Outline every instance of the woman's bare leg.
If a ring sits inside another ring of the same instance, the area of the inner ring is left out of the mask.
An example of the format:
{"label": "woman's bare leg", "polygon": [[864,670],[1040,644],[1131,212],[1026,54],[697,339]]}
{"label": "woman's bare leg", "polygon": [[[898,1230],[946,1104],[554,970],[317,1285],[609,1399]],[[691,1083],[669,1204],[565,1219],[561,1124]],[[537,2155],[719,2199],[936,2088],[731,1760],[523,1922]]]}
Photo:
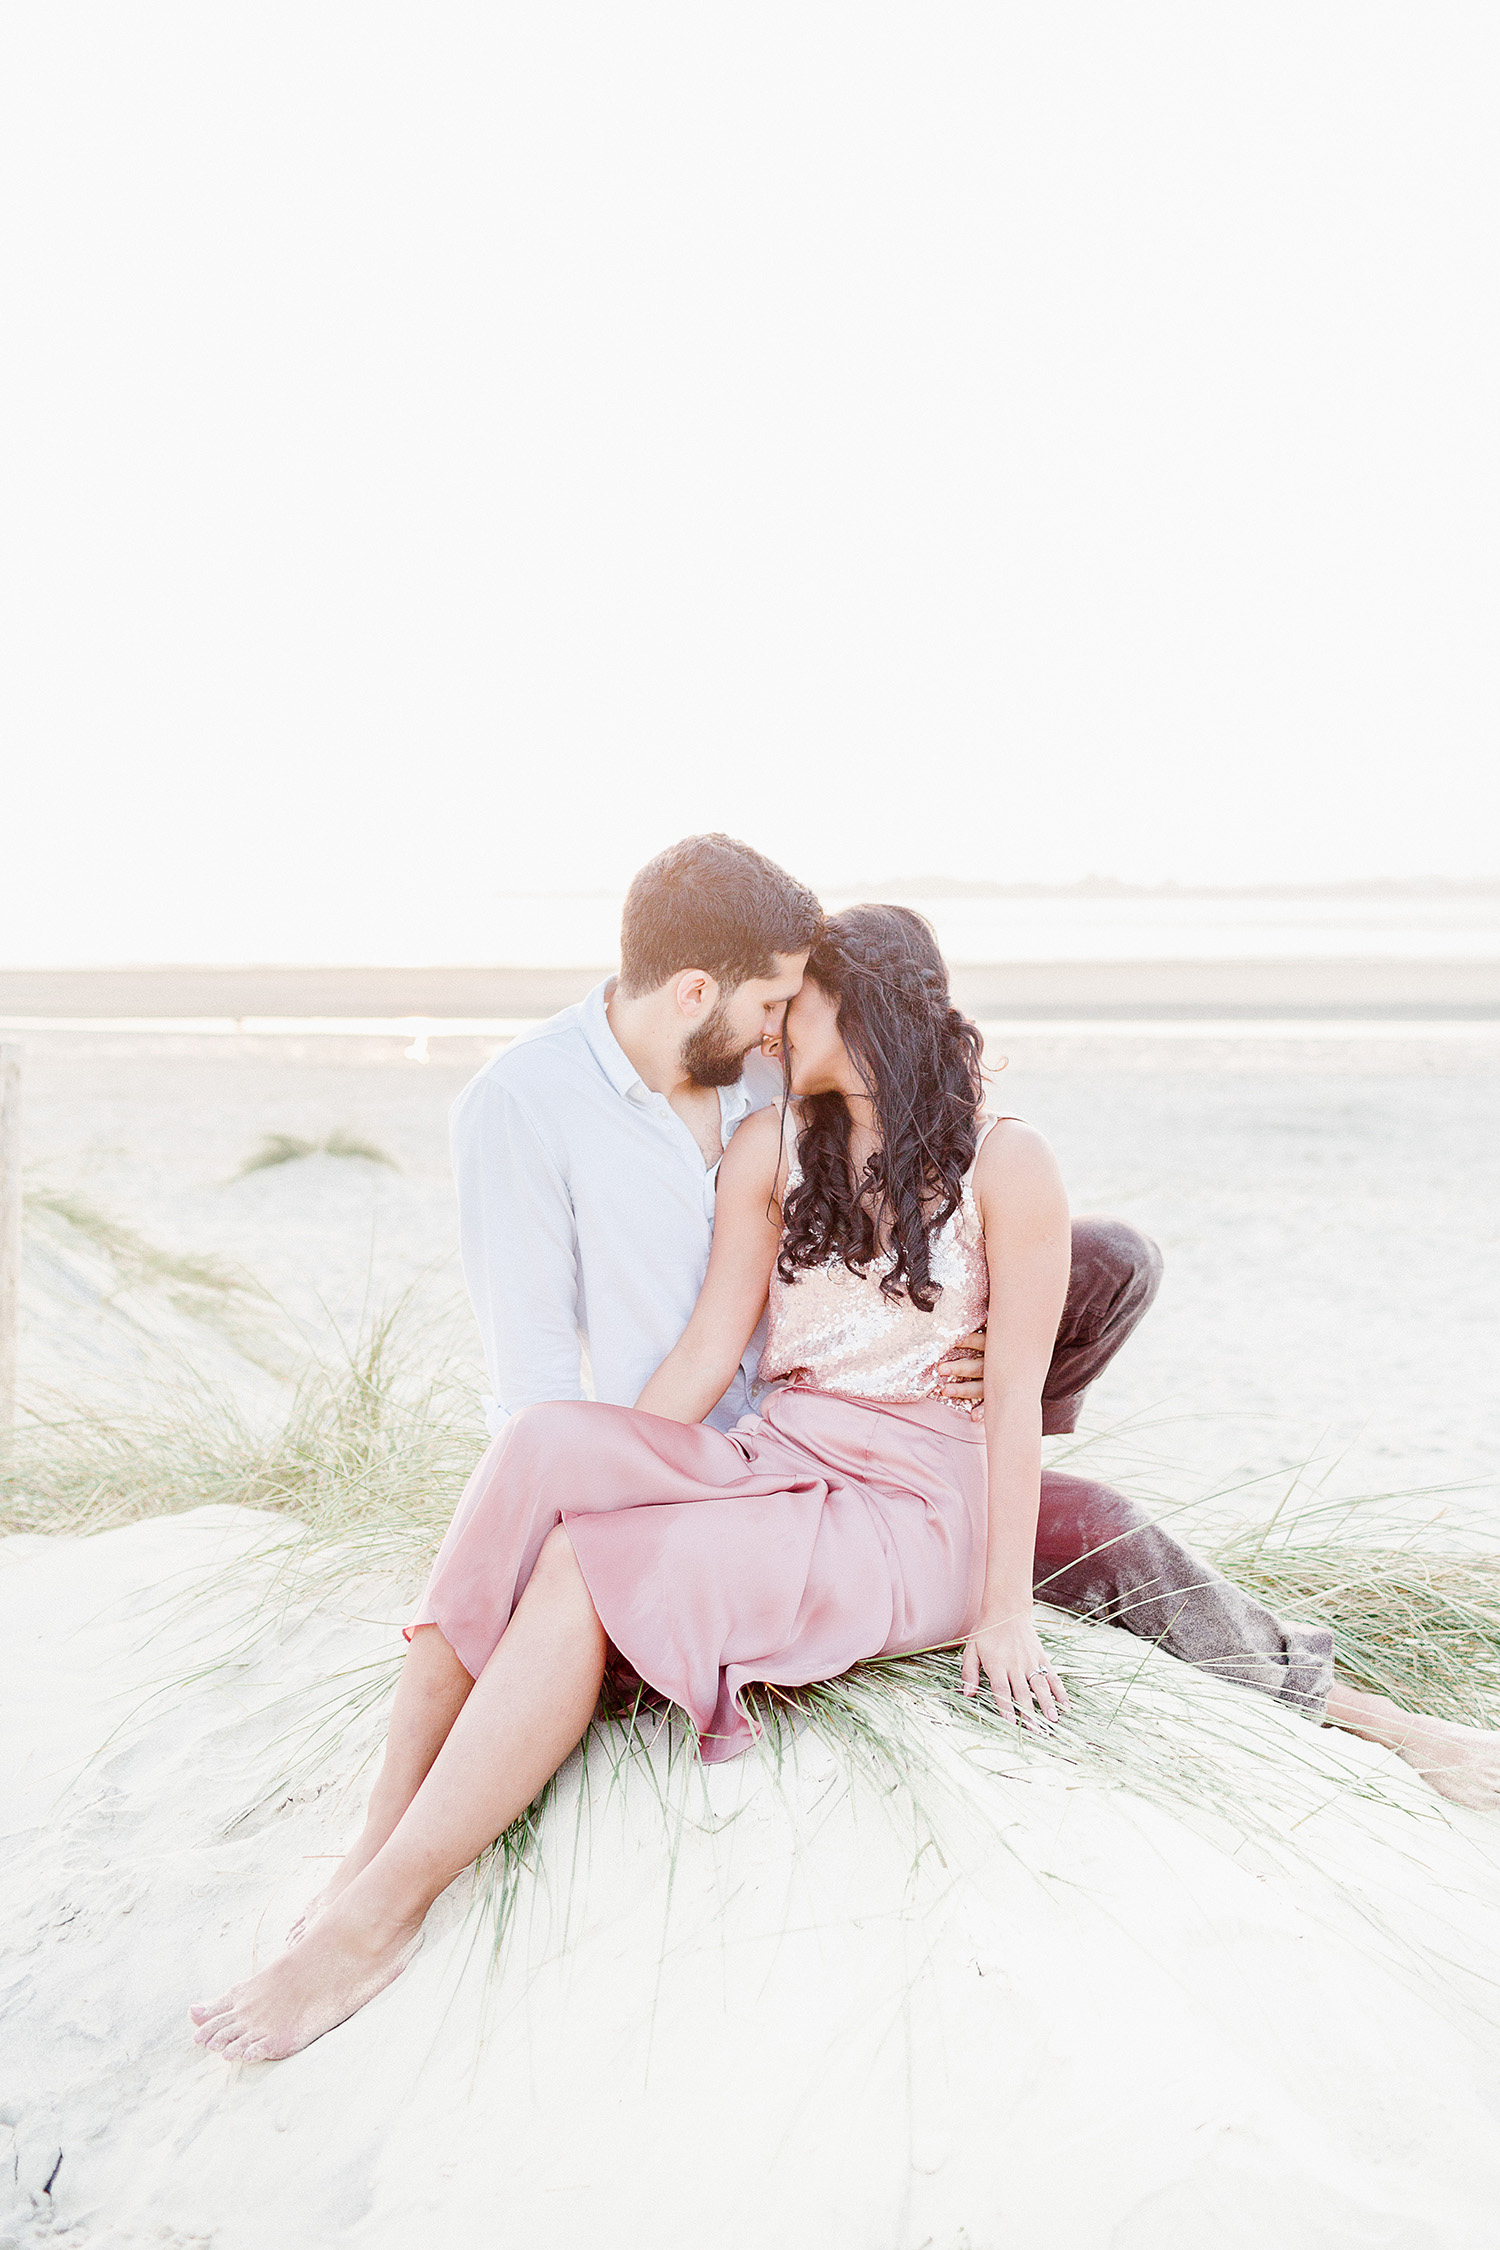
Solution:
{"label": "woman's bare leg", "polygon": [[402,1665],[382,1766],[369,1801],[363,1829],[323,1890],[312,1900],[288,1935],[289,1944],[299,1941],[311,1919],[341,1893],[386,1842],[420,1788],[475,1683],[435,1624],[416,1630]]}
{"label": "woman's bare leg", "polygon": [[1360,1692],[1335,1679],[1326,1708],[1325,1723],[1394,1749],[1433,1789],[1451,1801],[1478,1810],[1500,1810],[1500,1733],[1404,1711],[1387,1698]]}
{"label": "woman's bare leg", "polygon": [[583,1736],[594,1712],[608,1644],[565,1532],[560,1526],[549,1537],[511,1622],[391,1837],[308,1929],[300,1943],[265,1970],[210,2005],[193,2008],[197,2041],[235,2059],[277,2060],[305,2046],[355,2012],[400,1973],[432,1901],[529,1804]]}

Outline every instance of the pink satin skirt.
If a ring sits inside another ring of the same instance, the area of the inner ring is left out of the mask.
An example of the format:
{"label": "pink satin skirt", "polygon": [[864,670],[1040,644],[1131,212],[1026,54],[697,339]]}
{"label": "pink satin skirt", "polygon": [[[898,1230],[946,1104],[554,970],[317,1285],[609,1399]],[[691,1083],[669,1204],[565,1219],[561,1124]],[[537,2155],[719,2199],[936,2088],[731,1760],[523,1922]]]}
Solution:
{"label": "pink satin skirt", "polygon": [[941,1402],[870,1403],[786,1386],[728,1433],[602,1403],[558,1402],[525,1408],[484,1453],[460,1501],[407,1634],[435,1623],[472,1676],[482,1672],[522,1595],[546,1536],[562,1521],[609,1641],[646,1684],[682,1707],[695,1723],[704,1760],[725,1761],[748,1748],[755,1731],[738,1698],[747,1681],[797,1685],[836,1676],[863,1658],[941,1645],[963,1636],[978,1613],[987,1538],[987,1474],[983,1429]]}

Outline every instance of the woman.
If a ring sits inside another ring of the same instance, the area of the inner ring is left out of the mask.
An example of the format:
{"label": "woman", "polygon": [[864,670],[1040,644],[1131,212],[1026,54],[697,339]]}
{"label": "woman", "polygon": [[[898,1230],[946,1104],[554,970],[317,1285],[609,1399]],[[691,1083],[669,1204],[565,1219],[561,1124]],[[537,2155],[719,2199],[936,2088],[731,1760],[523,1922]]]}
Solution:
{"label": "woman", "polygon": [[[749,1680],[796,1684],[834,1676],[861,1659],[962,1640],[965,1693],[987,1675],[1000,1708],[1031,1727],[1068,1711],[1032,1622],[1032,1574],[1041,1469],[1041,1395],[1069,1279],[1070,1219],[1056,1160],[1021,1121],[984,1115],[978,1030],[949,1005],[946,972],[927,923],[901,907],[859,907],[829,922],[785,1021],[787,1107],[755,1114],[736,1132],[720,1167],[713,1253],[693,1319],[633,1408],[567,1402],[526,1409],[484,1457],[456,1512],[419,1607],[366,1828],[288,1954],[219,2002],[193,2010],[198,2042],[236,2059],[290,2055],[363,2006],[406,1965],[431,1902],[531,1801],[587,1730],[611,1650],[694,1719],[705,1759],[734,1757],[754,1738],[739,1692]],[[705,1426],[770,1298],[762,1378],[778,1386],[729,1435]],[[983,1425],[941,1396],[937,1365],[958,1337],[987,1324]]]}

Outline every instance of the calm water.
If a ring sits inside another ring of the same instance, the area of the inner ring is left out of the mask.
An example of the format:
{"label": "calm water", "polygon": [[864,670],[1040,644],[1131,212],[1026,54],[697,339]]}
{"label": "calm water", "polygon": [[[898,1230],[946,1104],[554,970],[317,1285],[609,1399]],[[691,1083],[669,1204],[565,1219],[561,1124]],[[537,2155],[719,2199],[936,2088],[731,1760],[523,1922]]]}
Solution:
{"label": "calm water", "polygon": [[[1374,958],[1480,960],[1500,959],[1500,886],[1483,892],[1306,893],[1295,896],[1054,894],[1038,898],[902,897],[933,920],[948,958],[956,962]],[[617,895],[506,896],[485,904],[491,960],[518,965],[590,965],[615,959],[622,899]],[[824,893],[832,909],[872,892]]]}

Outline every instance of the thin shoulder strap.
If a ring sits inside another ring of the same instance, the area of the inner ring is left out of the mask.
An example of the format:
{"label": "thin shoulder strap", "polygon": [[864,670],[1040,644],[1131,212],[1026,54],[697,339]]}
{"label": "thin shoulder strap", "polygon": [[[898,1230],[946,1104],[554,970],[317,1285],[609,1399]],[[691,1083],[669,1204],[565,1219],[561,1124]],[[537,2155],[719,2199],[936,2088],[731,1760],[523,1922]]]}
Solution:
{"label": "thin shoulder strap", "polygon": [[997,1123],[1009,1121],[1019,1122],[1024,1121],[1012,1112],[999,1115],[985,1115],[981,1119],[976,1140],[975,1154],[977,1158],[978,1153],[989,1133]]}
{"label": "thin shoulder strap", "polygon": [[1023,1121],[1010,1113],[1003,1116],[986,1115],[981,1118],[976,1139],[974,1158],[965,1176],[964,1187],[966,1196],[972,1197],[974,1175],[981,1149],[990,1132],[998,1123],[1008,1121]]}

